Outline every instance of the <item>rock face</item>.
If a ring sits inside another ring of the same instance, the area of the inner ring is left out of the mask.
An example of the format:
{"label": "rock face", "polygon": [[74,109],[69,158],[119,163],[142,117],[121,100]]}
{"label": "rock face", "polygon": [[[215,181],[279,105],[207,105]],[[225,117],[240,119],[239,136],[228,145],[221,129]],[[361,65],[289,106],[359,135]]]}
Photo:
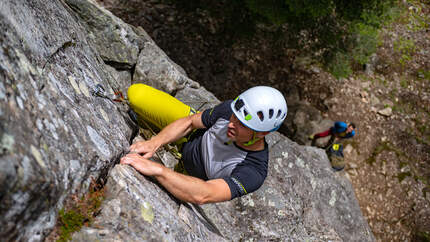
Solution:
{"label": "rock face", "polygon": [[[261,189],[250,195],[224,203],[199,206],[182,204],[149,178],[144,177],[128,166],[115,165],[127,149],[136,131],[125,112],[128,107],[92,94],[100,84],[110,98],[116,89],[125,91],[132,82],[145,82],[171,93],[193,107],[201,110],[215,105],[219,100],[186,76],[185,72],[165,55],[148,36],[143,29],[131,27],[90,1],[82,0],[47,1],[37,0],[4,0],[0,5],[0,132],[1,139],[0,160],[0,237],[7,241],[43,241],[55,224],[58,212],[69,195],[85,193],[91,180],[107,179],[106,187],[108,194],[100,213],[91,227],[85,227],[72,238],[78,241],[113,240],[134,241],[145,239],[190,241],[199,240],[219,241],[224,240],[259,239],[290,240],[374,241],[373,235],[362,216],[349,181],[331,170],[329,162],[322,150],[297,145],[278,133],[271,134],[268,139],[271,148],[269,175]],[[161,162],[173,165],[176,161],[168,152],[161,152]]]}
{"label": "rock face", "polygon": [[0,11],[0,80],[0,133],[2,144],[0,159],[1,204],[0,209],[0,238],[7,240],[39,241],[43,239],[55,223],[58,210],[67,196],[73,193],[83,193],[91,179],[96,180],[109,170],[128,146],[132,131],[115,104],[105,99],[92,97],[91,92],[96,84],[100,84],[112,92],[108,80],[112,78],[106,70],[97,50],[86,38],[87,31],[82,24],[62,1],[21,1],[2,1]]}

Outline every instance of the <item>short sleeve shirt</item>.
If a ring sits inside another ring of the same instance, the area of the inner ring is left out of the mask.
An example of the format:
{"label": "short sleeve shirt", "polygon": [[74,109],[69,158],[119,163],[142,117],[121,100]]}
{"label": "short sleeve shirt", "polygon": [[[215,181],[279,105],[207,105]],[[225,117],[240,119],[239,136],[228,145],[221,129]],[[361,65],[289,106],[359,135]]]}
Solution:
{"label": "short sleeve shirt", "polygon": [[203,130],[199,130],[194,133],[188,142],[183,145],[182,152],[182,156],[185,168],[190,175],[206,180],[213,179],[224,179],[230,188],[232,199],[252,192],[258,189],[263,183],[267,175],[268,161],[268,146],[266,142],[263,150],[259,151],[249,151],[241,148],[233,142],[229,142],[227,135],[227,128],[230,118],[233,113],[230,107],[231,100],[222,103],[215,107],[204,111],[202,115],[202,121],[207,129]]}

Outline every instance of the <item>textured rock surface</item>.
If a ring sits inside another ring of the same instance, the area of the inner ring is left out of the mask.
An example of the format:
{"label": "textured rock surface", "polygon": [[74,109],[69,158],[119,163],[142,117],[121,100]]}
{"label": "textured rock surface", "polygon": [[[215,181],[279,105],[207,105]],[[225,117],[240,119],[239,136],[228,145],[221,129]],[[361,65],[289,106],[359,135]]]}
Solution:
{"label": "textured rock surface", "polygon": [[55,224],[58,209],[62,207],[64,199],[70,194],[86,192],[88,185],[92,178],[96,180],[108,171],[128,147],[132,132],[115,104],[105,99],[91,96],[91,92],[96,84],[102,84],[107,91],[112,93],[108,80],[113,79],[104,68],[104,64],[95,48],[86,39],[87,31],[80,22],[61,1],[2,1],[0,11],[0,99],[0,134],[2,142],[0,157],[0,182],[1,192],[0,215],[0,237],[5,240],[41,241]]}
{"label": "textured rock surface", "polygon": [[144,48],[140,54],[139,58],[133,78],[133,82],[143,82],[148,84],[158,89],[164,90],[169,93],[171,93],[178,89],[184,88],[186,84],[192,84],[198,88],[198,84],[194,82],[186,76],[182,69],[178,69],[178,66],[153,42],[146,42]]}
{"label": "textured rock surface", "polygon": [[101,213],[91,228],[86,227],[74,235],[73,240],[82,242],[107,240],[110,241],[139,241],[143,240],[164,241],[194,241],[198,240],[207,241],[222,241],[223,238],[210,230],[205,226],[205,222],[194,215],[192,210],[182,205],[172,198],[158,186],[146,178],[137,173],[133,168],[123,165],[117,165],[110,173],[110,178],[107,184],[108,188],[108,193]]}
{"label": "textured rock surface", "polygon": [[144,41],[131,29],[133,28],[122,21],[108,12],[108,11],[98,7],[89,1],[85,0],[66,0],[66,2],[86,25],[88,30],[90,30],[88,37],[95,42],[95,46],[103,60],[119,68],[131,69],[136,63],[140,51],[143,47]]}
{"label": "textured rock surface", "polygon": [[[205,212],[217,224],[223,224],[220,226],[221,233],[236,241],[242,239],[252,237],[258,240],[324,241],[373,241],[373,236],[364,219],[363,219],[351,185],[348,180],[332,171],[325,155],[322,150],[309,147],[299,146],[278,134],[274,134],[269,137],[269,144],[271,148],[269,175],[264,184],[258,191],[248,196],[226,203],[203,206]],[[231,230],[232,224],[235,229]]]}
{"label": "textured rock surface", "polygon": [[[261,240],[327,240],[370,241],[374,240],[366,222],[362,217],[350,183],[340,175],[332,172],[326,156],[321,150],[299,146],[276,133],[268,137],[271,148],[269,176],[262,188],[253,194],[228,202],[199,207],[182,204],[151,180],[142,176],[129,167],[120,165],[111,169],[124,153],[133,137],[133,130],[124,115],[125,107],[91,94],[98,83],[111,95],[114,89],[125,90],[132,80],[145,82],[171,93],[195,108],[202,110],[218,103],[217,98],[186,76],[185,72],[168,58],[147,35],[143,29],[130,27],[106,11],[85,0],[48,1],[5,0],[0,6],[0,133],[1,139],[0,162],[0,216],[0,235],[3,240],[41,241],[55,224],[58,212],[68,195],[84,193],[92,179],[105,178],[109,171],[107,186],[108,195],[101,212],[91,227],[84,227],[73,239],[81,241],[112,240],[135,241],[144,239],[149,240],[211,241],[234,240],[253,238]],[[176,162],[167,152],[160,152],[162,161],[170,167]]]}

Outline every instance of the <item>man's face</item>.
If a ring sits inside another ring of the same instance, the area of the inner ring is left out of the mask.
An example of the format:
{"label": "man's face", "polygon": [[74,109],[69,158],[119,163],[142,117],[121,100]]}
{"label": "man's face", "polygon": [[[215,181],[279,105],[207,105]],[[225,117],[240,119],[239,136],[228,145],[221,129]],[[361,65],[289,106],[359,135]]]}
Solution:
{"label": "man's face", "polygon": [[245,126],[239,121],[235,115],[236,114],[232,114],[228,126],[227,135],[230,140],[237,142],[245,143],[252,139],[253,135],[253,131],[249,128]]}
{"label": "man's face", "polygon": [[351,133],[354,129],[355,128],[351,125],[349,125],[347,129],[347,133]]}

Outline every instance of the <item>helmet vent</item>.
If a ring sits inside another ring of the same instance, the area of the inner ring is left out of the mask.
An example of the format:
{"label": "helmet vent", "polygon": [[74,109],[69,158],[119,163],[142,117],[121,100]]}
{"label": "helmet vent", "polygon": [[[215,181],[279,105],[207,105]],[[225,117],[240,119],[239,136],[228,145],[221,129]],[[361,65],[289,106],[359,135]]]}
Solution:
{"label": "helmet vent", "polygon": [[264,115],[262,111],[258,111],[257,114],[260,120],[263,121],[264,119]]}
{"label": "helmet vent", "polygon": [[237,111],[238,111],[245,105],[243,100],[242,99],[238,99],[234,105],[234,106],[236,110]]}
{"label": "helmet vent", "polygon": [[243,111],[244,113],[245,118],[248,114],[247,110],[245,108]]}
{"label": "helmet vent", "polygon": [[278,110],[278,114],[277,114],[276,118],[279,118],[282,112],[281,110]]}
{"label": "helmet vent", "polygon": [[271,119],[273,117],[274,111],[275,110],[271,109],[269,111],[269,119]]}

